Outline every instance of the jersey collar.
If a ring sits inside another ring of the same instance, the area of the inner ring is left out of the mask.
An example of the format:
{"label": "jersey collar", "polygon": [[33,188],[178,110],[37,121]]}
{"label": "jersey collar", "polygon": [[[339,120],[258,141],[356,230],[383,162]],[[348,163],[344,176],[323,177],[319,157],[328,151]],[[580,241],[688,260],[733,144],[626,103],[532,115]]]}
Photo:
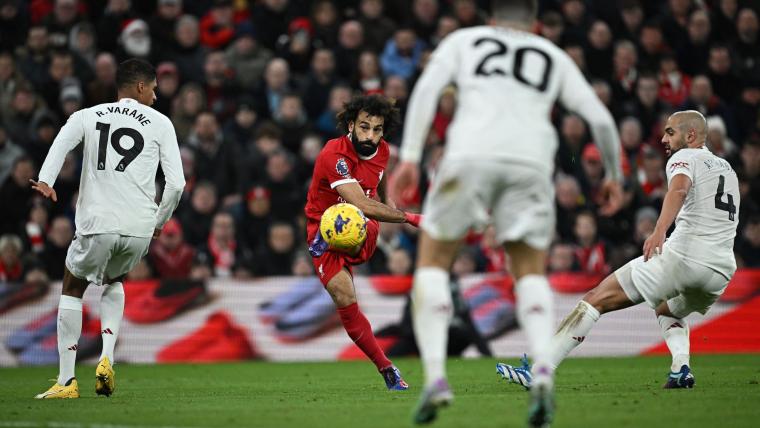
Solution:
{"label": "jersey collar", "polygon": [[128,103],[137,103],[137,100],[127,97],[123,97],[118,100],[119,103],[123,102]]}

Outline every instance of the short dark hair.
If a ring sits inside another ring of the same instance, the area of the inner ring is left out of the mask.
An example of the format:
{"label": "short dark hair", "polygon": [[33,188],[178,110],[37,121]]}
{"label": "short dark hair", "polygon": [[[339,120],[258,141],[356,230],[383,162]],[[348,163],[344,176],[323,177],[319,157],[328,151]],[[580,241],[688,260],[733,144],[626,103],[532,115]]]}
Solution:
{"label": "short dark hair", "polygon": [[371,95],[367,96],[357,96],[344,105],[344,109],[336,115],[340,129],[348,133],[348,123],[356,121],[360,112],[364,111],[370,116],[379,116],[384,118],[383,129],[386,136],[395,130],[400,124],[400,115],[399,111],[388,98],[380,95]]}
{"label": "short dark hair", "polygon": [[515,21],[527,21],[536,18],[538,10],[537,0],[492,0],[491,3],[492,14],[494,18],[502,20]]}
{"label": "short dark hair", "polygon": [[151,64],[144,60],[133,58],[124,61],[119,64],[116,75],[116,84],[118,89],[121,89],[127,86],[141,81],[146,82],[150,82],[156,79],[156,73],[154,68]]}

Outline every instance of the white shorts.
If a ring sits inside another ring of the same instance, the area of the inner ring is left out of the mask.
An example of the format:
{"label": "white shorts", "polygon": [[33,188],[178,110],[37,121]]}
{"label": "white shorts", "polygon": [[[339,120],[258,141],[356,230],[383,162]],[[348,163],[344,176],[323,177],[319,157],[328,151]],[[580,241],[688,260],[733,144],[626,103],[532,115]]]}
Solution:
{"label": "white shorts", "polygon": [[85,279],[97,285],[103,285],[103,280],[111,280],[126,274],[147,254],[151,239],[147,237],[140,237],[124,236],[117,234],[104,234],[82,235],[76,234],[69,247],[65,263],[67,268],[75,277]]}
{"label": "white shorts", "polygon": [[492,160],[476,161],[454,160],[441,163],[423,207],[424,216],[421,227],[435,239],[448,241],[460,239],[472,228],[485,227],[491,218],[496,231],[496,237],[499,243],[520,241],[540,250],[548,249],[555,229],[554,188],[550,176],[545,172],[524,164]]}
{"label": "white shorts", "polygon": [[728,281],[724,276],[709,267],[696,263],[673,252],[666,246],[663,253],[645,262],[642,255],[615,271],[615,275],[629,299],[635,303],[640,303],[646,301],[654,310],[661,302],[666,301],[670,311],[676,318],[683,318],[693,312],[706,313],[714,302],[719,298],[726,288]]}

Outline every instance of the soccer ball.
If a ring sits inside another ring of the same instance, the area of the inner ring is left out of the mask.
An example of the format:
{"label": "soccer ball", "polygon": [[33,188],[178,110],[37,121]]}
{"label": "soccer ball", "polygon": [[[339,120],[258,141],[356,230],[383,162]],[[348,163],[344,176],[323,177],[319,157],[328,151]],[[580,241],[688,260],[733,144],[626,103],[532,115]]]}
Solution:
{"label": "soccer ball", "polygon": [[349,250],[364,243],[367,236],[367,219],[359,208],[349,203],[339,203],[328,208],[322,215],[320,225],[320,231],[322,238],[326,241],[330,248],[340,250]]}

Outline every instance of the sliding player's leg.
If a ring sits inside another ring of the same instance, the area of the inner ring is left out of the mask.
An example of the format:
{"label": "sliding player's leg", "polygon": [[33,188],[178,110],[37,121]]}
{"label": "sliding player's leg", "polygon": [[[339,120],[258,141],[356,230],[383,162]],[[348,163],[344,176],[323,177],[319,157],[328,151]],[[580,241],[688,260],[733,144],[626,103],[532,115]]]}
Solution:
{"label": "sliding player's leg", "polygon": [[622,287],[617,275],[624,267],[617,272],[609,275],[598,285],[587,293],[568,316],[564,318],[551,341],[549,356],[549,363],[555,368],[563,361],[572,350],[583,342],[590,331],[602,314],[609,312],[626,308],[641,302],[641,300],[635,302],[631,300]]}

